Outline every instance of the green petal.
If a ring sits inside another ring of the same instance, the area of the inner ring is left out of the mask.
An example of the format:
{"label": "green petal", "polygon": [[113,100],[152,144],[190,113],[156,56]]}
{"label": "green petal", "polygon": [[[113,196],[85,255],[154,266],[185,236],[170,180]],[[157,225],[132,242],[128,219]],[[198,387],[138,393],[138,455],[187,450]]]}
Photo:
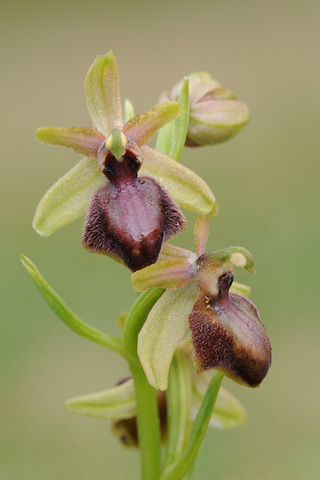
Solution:
{"label": "green petal", "polygon": [[169,372],[172,359],[176,349],[188,330],[188,317],[191,312],[198,293],[198,287],[196,282],[192,282],[186,287],[179,290],[169,290],[164,293],[151,310],[138,338],[138,354],[142,365],[148,380],[151,385],[160,390],[166,390],[168,384]]}
{"label": "green petal", "polygon": [[60,127],[42,127],[36,130],[36,137],[40,142],[52,145],[64,146],[68,148],[72,148],[75,152],[90,158],[97,157],[99,148],[105,139],[103,135],[97,130],[92,128]]}
{"label": "green petal", "polygon": [[134,384],[132,379],[130,379],[112,388],[99,392],[72,398],[66,401],[67,408],[73,413],[105,419],[110,418],[125,419],[134,417],[136,414],[136,405]]}
{"label": "green petal", "polygon": [[145,145],[141,150],[144,160],[140,171],[142,175],[152,176],[162,184],[179,204],[182,207],[200,214],[208,214],[213,208],[215,204],[215,199],[213,194],[206,182],[188,168],[176,162],[166,155],[159,152]]}
{"label": "green petal", "polygon": [[88,110],[93,124],[106,138],[111,130],[115,128],[122,130],[123,125],[122,108],[120,94],[119,79],[116,61],[112,51],[106,55],[97,57],[90,68],[86,76],[85,85],[87,104]]}
{"label": "green petal", "polygon": [[34,217],[33,224],[34,229],[41,235],[47,237],[53,233],[61,227],[70,223],[86,213],[93,193],[101,186],[106,183],[106,179],[98,169],[97,160],[85,158],[53,185],[42,198],[38,206]]}
{"label": "green petal", "polygon": [[169,259],[164,261],[159,262],[137,271],[131,277],[134,290],[140,292],[149,289],[149,288],[160,287],[168,289],[179,289],[188,285],[192,280],[194,273],[194,268],[187,259]]}
{"label": "green petal", "polygon": [[[209,425],[214,428],[225,429],[229,429],[234,427],[243,425],[247,417],[244,407],[239,400],[226,390],[224,388],[220,388],[213,413],[210,420]],[[193,390],[193,406],[196,412],[200,406],[210,380],[210,375],[206,374],[196,374],[192,365],[190,365],[190,371],[192,367],[193,369],[192,377],[193,376],[192,384]]]}
{"label": "green petal", "polygon": [[145,145],[157,131],[161,129],[162,127],[178,117],[181,112],[180,104],[172,101],[155,107],[143,114],[137,115],[126,123],[123,129],[123,133],[129,138],[135,142],[139,147]]}

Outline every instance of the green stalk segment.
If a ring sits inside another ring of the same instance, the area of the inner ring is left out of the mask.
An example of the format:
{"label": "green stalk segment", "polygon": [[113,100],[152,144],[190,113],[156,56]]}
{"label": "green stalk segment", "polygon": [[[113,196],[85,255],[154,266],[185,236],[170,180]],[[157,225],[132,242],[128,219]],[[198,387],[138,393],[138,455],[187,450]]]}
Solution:
{"label": "green stalk segment", "polygon": [[202,443],[209,421],[213,411],[215,402],[217,397],[222,380],[224,374],[218,373],[211,379],[205,395],[191,431],[189,440],[185,449],[180,458],[174,463],[165,469],[161,475],[160,480],[182,480],[192,466]]}
{"label": "green stalk segment", "polygon": [[150,311],[153,306],[163,293],[164,289],[157,288],[148,290],[140,294],[128,314],[124,326],[124,343],[129,354],[136,359],[130,362],[130,369],[134,380],[137,409],[137,418],[139,445],[141,457],[141,462],[142,480],[158,480],[160,475],[161,459],[161,440],[157,398],[157,392],[148,382],[137,355],[137,345],[138,335]]}
{"label": "green stalk segment", "polygon": [[189,436],[191,424],[191,401],[192,395],[191,380],[187,360],[184,354],[177,350],[173,359],[170,370],[169,385],[166,394],[168,413],[168,433],[166,454],[165,461],[165,467],[167,467],[176,461],[182,453],[187,443]]}

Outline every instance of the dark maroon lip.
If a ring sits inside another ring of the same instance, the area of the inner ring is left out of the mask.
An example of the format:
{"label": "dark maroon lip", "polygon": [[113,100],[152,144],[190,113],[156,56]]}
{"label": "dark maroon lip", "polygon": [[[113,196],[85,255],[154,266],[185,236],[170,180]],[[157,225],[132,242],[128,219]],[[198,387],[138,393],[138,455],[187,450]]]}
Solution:
{"label": "dark maroon lip", "polygon": [[213,368],[219,369],[227,376],[239,383],[252,387],[258,386],[265,377],[271,364],[271,345],[265,329],[260,320],[258,312],[253,303],[243,296],[229,292],[233,279],[232,271],[227,271],[218,278],[218,295],[213,295],[200,287],[200,292],[189,318],[192,340],[194,361],[198,373]]}

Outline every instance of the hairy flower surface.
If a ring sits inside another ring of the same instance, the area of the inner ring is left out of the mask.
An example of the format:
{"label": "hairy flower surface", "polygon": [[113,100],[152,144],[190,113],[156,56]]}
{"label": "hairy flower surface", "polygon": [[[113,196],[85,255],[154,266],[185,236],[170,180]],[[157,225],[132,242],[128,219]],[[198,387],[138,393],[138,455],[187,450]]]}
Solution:
{"label": "hairy flower surface", "polygon": [[[211,145],[227,141],[240,131],[249,121],[249,111],[247,105],[243,102],[238,100],[236,96],[232,91],[223,89],[220,83],[216,80],[207,72],[200,71],[189,75],[189,86],[190,114],[186,144],[188,146],[192,146]],[[183,84],[182,80],[173,87],[171,91],[161,95],[160,104],[169,100],[177,100]]]}
{"label": "hairy flower surface", "polygon": [[206,183],[190,170],[146,145],[154,133],[180,114],[181,107],[176,101],[155,107],[145,114],[137,115],[124,124],[122,110],[117,67],[114,55],[111,51],[107,55],[97,57],[87,73],[85,85],[88,109],[94,128],[66,128],[44,127],[37,130],[36,136],[40,142],[69,147],[87,157],[50,188],[40,202],[35,215],[33,225],[39,234],[46,236],[88,212],[82,240],[84,247],[90,251],[108,255],[124,263],[133,271],[154,263],[158,258],[163,242],[184,228],[185,220],[177,204],[194,211],[207,213],[212,209],[215,202],[213,195]]}
{"label": "hairy flower surface", "polygon": [[[255,274],[251,253],[241,247],[232,247],[214,252],[201,254],[198,258],[192,252],[168,245],[163,250],[163,258],[167,253],[167,258],[132,275],[132,282],[135,290],[140,291],[153,287],[163,287],[167,289],[152,309],[139,335],[138,344],[138,353],[149,382],[158,389],[163,390],[167,388],[171,362],[176,349],[190,328],[192,343],[194,365],[198,373],[214,368],[220,370],[227,376],[239,383],[252,387],[258,386],[266,375],[271,363],[271,345],[265,329],[259,318],[257,310],[253,304],[241,294],[246,292],[246,287],[239,284],[232,286],[234,275],[234,266],[240,266]],[[197,242],[197,251],[201,250],[200,245],[203,241],[200,235]]]}

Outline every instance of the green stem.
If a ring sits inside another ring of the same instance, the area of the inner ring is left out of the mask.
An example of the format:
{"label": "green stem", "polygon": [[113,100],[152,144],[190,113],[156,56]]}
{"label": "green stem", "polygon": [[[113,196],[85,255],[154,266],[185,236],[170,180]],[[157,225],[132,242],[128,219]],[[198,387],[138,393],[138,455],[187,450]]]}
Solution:
{"label": "green stem", "polygon": [[165,289],[152,289],[140,294],[128,314],[124,326],[124,345],[131,356],[135,358],[135,361],[130,361],[130,369],[134,380],[137,409],[137,420],[139,444],[141,459],[142,480],[158,480],[160,475],[161,457],[161,439],[157,399],[157,392],[148,382],[137,355],[137,347],[138,335],[150,311],[153,306],[163,293]]}
{"label": "green stem", "polygon": [[160,475],[161,455],[161,440],[157,398],[157,392],[148,382],[141,366],[136,363],[130,364],[130,369],[134,380],[137,409],[137,419],[139,446],[141,458],[141,476],[142,480],[158,480]]}
{"label": "green stem", "polygon": [[124,325],[124,343],[126,348],[133,356],[137,357],[137,342],[139,333],[152,307],[165,291],[163,288],[153,288],[155,289],[150,289],[141,293],[137,298],[127,316]]}
{"label": "green stem", "polygon": [[192,466],[195,460],[200,447],[204,438],[205,433],[210,419],[223,377],[223,374],[217,373],[211,380],[207,388],[207,390],[191,431],[188,443],[181,457],[173,464],[166,468],[160,478],[160,480],[182,480]]}

